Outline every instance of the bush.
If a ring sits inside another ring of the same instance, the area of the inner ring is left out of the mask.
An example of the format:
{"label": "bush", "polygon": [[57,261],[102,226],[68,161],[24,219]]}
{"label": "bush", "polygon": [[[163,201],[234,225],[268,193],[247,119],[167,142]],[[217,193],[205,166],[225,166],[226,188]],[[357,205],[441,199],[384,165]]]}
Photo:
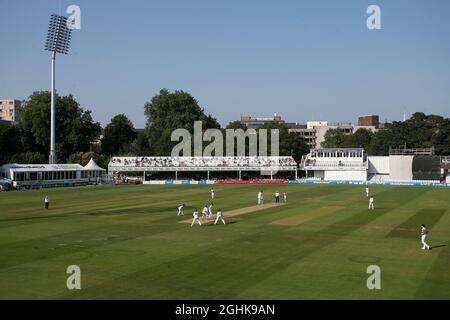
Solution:
{"label": "bush", "polygon": [[4,158],[3,162],[8,163],[30,164],[38,164],[47,163],[48,161],[47,157],[45,155],[35,152],[25,152],[23,153],[18,153],[8,156]]}

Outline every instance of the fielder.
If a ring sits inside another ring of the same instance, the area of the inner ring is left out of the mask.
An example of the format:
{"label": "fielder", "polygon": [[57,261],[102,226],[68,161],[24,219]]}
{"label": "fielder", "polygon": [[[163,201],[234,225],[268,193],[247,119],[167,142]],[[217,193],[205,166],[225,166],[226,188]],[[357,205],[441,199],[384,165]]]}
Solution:
{"label": "fielder", "polygon": [[370,196],[369,201],[369,205],[368,209],[370,210],[370,209],[374,210],[374,197],[372,196]]}
{"label": "fielder", "polygon": [[222,224],[226,224],[223,214],[220,208],[217,213],[216,219],[215,220],[214,225],[216,225],[220,218],[220,220],[224,223]]}
{"label": "fielder", "polygon": [[215,193],[213,187],[210,191],[212,201],[213,199],[214,201],[215,195]]}
{"label": "fielder", "polygon": [[287,194],[285,191],[283,194],[284,199],[284,203],[287,203]]}
{"label": "fielder", "polygon": [[181,204],[178,208],[178,216],[184,215],[184,204]]}
{"label": "fielder", "polygon": [[200,220],[199,218],[199,214],[196,208],[193,213],[193,220],[191,224],[191,228],[195,223],[197,223],[201,226],[202,225]]}
{"label": "fielder", "polygon": [[366,196],[368,199],[369,195],[369,188],[367,185],[365,189],[366,193]]}
{"label": "fielder", "polygon": [[46,196],[45,195],[44,204],[45,209],[49,209],[49,198],[50,197]]}
{"label": "fielder", "polygon": [[211,202],[210,206],[209,204],[208,213],[208,218],[211,218],[214,213],[214,208],[213,210],[214,206],[214,203]]}
{"label": "fielder", "polygon": [[264,203],[263,196],[263,192],[261,191],[258,192],[257,201],[258,205],[262,205]]}
{"label": "fielder", "polygon": [[207,205],[205,205],[202,211],[202,217],[201,215],[202,220],[206,218],[207,220],[209,217],[209,210]]}
{"label": "fielder", "polygon": [[428,231],[425,225],[423,223],[421,226],[421,236],[422,250],[431,250],[430,246],[426,242],[428,234]]}

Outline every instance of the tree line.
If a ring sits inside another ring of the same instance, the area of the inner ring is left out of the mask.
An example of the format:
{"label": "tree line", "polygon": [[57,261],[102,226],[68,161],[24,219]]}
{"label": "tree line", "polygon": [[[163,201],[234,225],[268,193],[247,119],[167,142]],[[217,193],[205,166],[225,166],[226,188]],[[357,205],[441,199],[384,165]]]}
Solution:
{"label": "tree line", "polygon": [[[159,93],[152,97],[144,106],[144,113],[148,122],[143,130],[136,130],[130,120],[123,114],[119,114],[113,117],[103,130],[98,122],[94,121],[89,110],[83,109],[72,95],[62,96],[56,95],[56,151],[58,163],[79,163],[84,165],[93,157],[102,167],[106,167],[112,155],[133,156],[144,155],[169,156],[177,141],[171,141],[171,135],[174,130],[184,128],[193,134],[193,126],[195,121],[202,121],[203,130],[212,129],[247,129],[238,122],[232,122],[226,128],[222,128],[216,119],[211,115],[206,113],[195,98],[187,92],[181,91],[170,92],[166,89],[162,89]],[[46,91],[35,92],[24,102],[20,112],[21,121],[15,126],[0,125],[0,163],[47,163],[50,144],[50,92]],[[265,129],[280,129],[280,154],[299,157],[307,152],[308,148],[303,140],[295,134],[290,134],[284,125],[264,125]]]}
{"label": "tree line", "polygon": [[[171,140],[171,133],[176,129],[183,128],[193,133],[194,121],[202,121],[203,130],[210,129],[243,129],[248,129],[238,121],[232,122],[223,128],[213,116],[206,113],[193,96],[181,90],[172,92],[163,89],[144,104],[144,114],[147,120],[144,130],[136,130],[130,120],[123,113],[113,117],[103,130],[98,122],[94,121],[90,111],[83,108],[72,95],[56,96],[56,150],[58,163],[78,163],[85,165],[92,157],[103,167],[107,167],[111,155],[134,156],[143,155],[166,156],[170,155],[173,147],[179,142]],[[435,115],[426,115],[420,112],[412,115],[410,119],[404,122],[385,123],[384,128],[375,133],[361,128],[349,136],[338,129],[327,130],[323,147],[364,147],[369,154],[380,155],[388,154],[389,146],[428,147],[435,146],[437,154],[450,155],[450,119]],[[20,112],[21,121],[15,126],[0,125],[0,163],[47,163],[50,144],[50,91],[39,91],[30,95],[23,105]],[[296,133],[290,133],[284,124],[264,124],[261,129],[279,129],[279,155],[293,156],[298,162],[310,149],[303,139]],[[248,153],[248,138],[246,149]],[[203,142],[204,147],[209,143]]]}
{"label": "tree line", "polygon": [[434,147],[437,155],[450,155],[450,119],[437,115],[427,115],[422,112],[415,112],[410,118],[405,121],[394,121],[390,123],[385,123],[381,129],[375,132],[362,128],[359,129],[352,134],[346,134],[340,129],[331,129],[326,132],[325,136],[325,140],[322,144],[323,147],[363,147],[369,155],[389,155],[389,148],[429,148]]}

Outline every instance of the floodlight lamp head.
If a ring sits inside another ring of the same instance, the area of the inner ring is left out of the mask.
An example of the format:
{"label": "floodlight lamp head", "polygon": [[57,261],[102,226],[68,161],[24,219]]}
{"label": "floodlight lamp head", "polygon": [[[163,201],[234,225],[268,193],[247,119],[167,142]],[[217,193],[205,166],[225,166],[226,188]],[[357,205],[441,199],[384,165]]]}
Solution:
{"label": "floodlight lamp head", "polygon": [[54,14],[52,14],[50,18],[49,26],[45,46],[45,50],[55,52],[53,53],[67,54],[69,50],[71,37],[71,28],[68,28],[67,17]]}

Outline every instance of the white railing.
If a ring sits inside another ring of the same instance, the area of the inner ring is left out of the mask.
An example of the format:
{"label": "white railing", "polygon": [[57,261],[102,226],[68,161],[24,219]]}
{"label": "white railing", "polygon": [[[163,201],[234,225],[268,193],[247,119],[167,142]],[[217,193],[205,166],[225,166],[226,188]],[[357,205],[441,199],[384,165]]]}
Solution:
{"label": "white railing", "polygon": [[334,162],[328,161],[306,160],[307,161],[302,161],[301,166],[302,169],[314,170],[327,169],[334,169],[341,170],[356,169],[358,170],[363,169],[367,169],[368,165],[367,161],[363,162],[347,161],[332,161]]}

